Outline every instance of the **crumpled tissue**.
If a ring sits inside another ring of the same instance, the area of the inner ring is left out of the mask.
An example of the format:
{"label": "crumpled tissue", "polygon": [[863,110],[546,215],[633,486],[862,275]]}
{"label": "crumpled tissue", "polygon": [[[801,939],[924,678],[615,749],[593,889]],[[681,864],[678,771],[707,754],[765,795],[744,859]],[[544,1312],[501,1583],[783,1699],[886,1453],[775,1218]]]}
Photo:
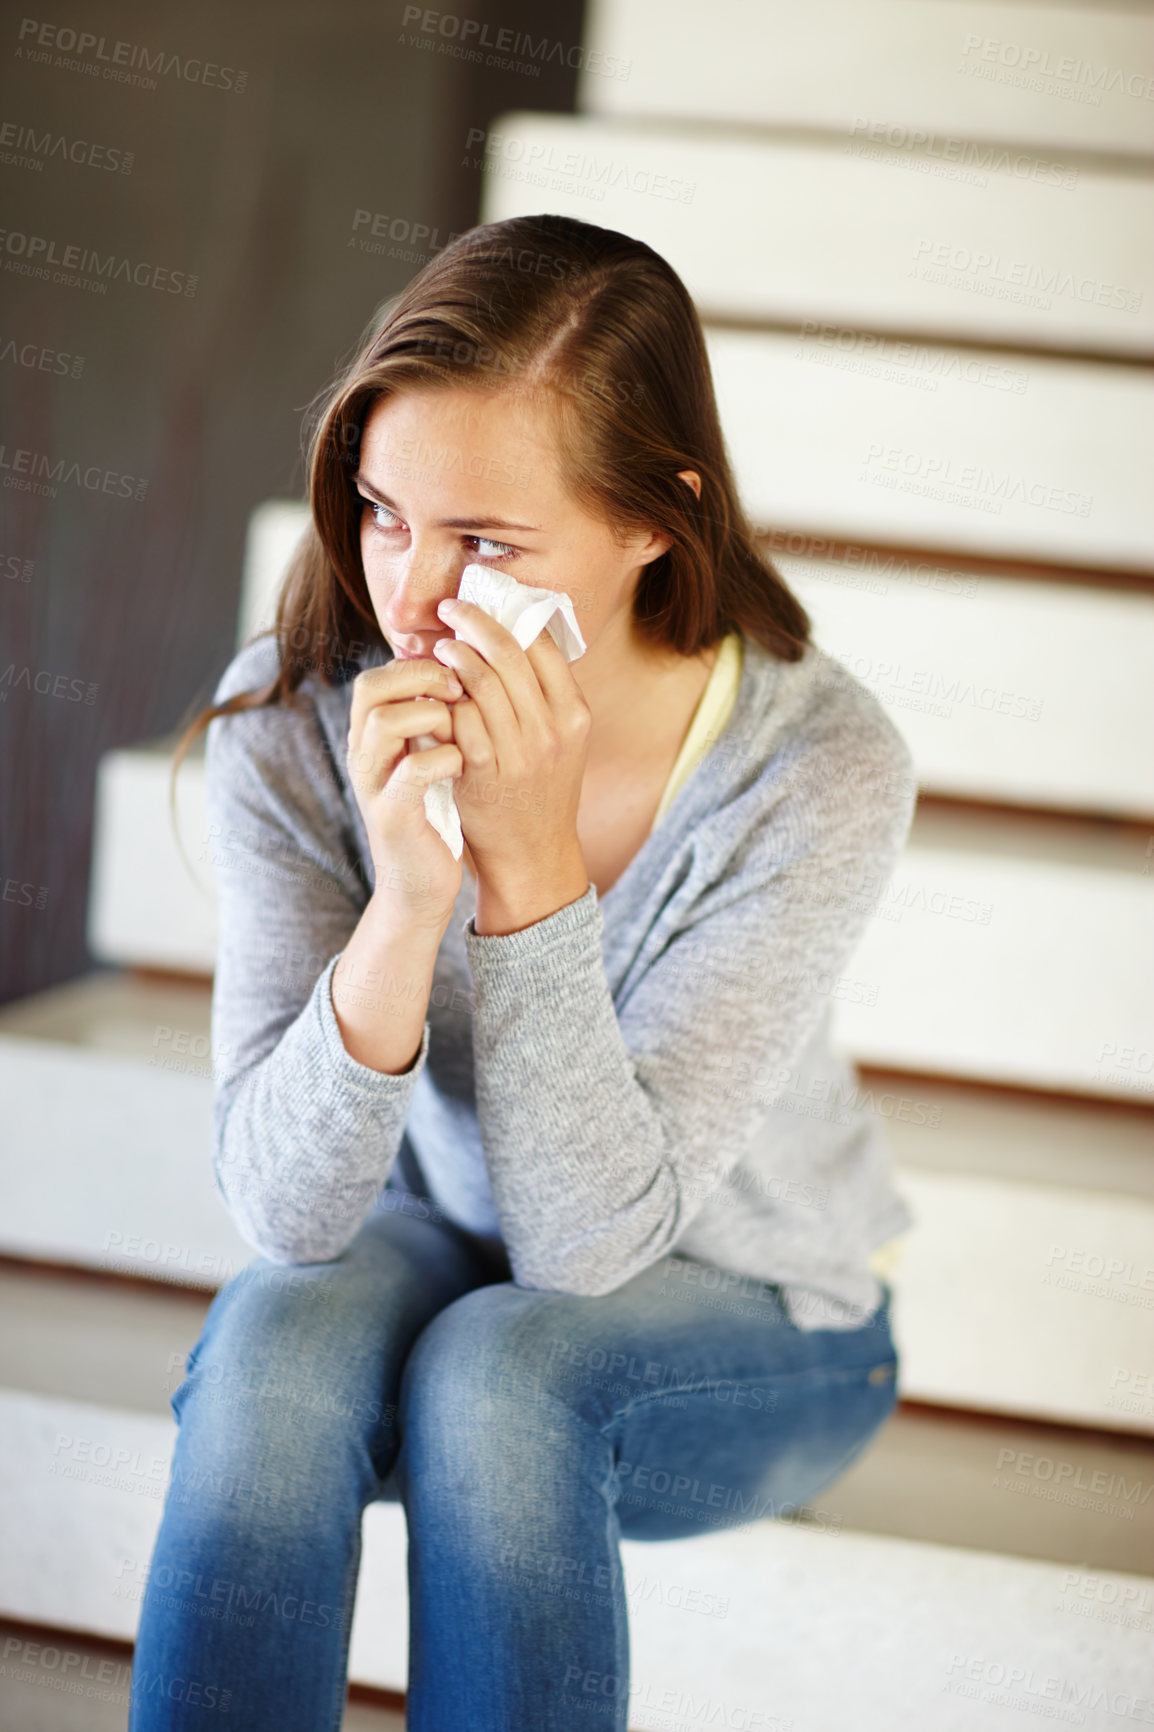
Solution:
{"label": "crumpled tissue", "polygon": [[[513,634],[520,647],[526,650],[543,629],[547,629],[570,663],[577,659],[588,649],[579,628],[571,598],[564,593],[522,584],[503,571],[473,563],[464,569],[457,598],[477,605]],[[458,861],[463,853],[463,837],[458,809],[453,794],[453,778],[447,777],[428,785],[423,800],[427,818]],[[426,750],[443,743],[431,734],[416,736],[415,747]]]}

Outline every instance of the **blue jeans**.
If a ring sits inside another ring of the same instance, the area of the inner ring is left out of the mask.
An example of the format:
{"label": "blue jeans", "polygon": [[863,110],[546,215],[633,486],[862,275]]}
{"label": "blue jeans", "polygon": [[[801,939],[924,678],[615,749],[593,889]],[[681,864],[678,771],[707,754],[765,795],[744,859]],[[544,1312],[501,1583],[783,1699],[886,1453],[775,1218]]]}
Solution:
{"label": "blue jeans", "polygon": [[673,1253],[607,1296],[585,1297],[526,1290],[513,1283],[504,1254],[387,1191],[344,1254],[328,1264],[285,1266],[258,1257],[216,1295],[171,1406],[179,1424],[173,1466],[143,1602],[134,1662],[129,1732],[238,1725],[248,1732],[328,1732],[341,1726],[363,1510],[373,1499],[400,1499],[407,1519],[410,1611],[407,1727],[426,1732],[556,1732],[578,1728],[625,1732],[629,1687],[628,1609],[618,1539],[660,1541],[781,1516],[809,1502],[863,1451],[895,1406],[897,1359],[889,1328],[889,1299],[857,1330],[800,1330],[787,1317],[777,1288]]}

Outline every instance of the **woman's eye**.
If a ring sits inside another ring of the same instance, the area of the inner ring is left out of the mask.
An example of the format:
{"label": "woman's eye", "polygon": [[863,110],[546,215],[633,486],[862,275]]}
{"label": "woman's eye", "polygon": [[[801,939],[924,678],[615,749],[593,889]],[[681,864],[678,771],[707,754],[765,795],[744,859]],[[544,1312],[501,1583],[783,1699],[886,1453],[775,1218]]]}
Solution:
{"label": "woman's eye", "polygon": [[481,557],[486,558],[502,558],[508,560],[518,556],[518,550],[502,543],[475,536],[465,538],[474,542]]}
{"label": "woman's eye", "polygon": [[[474,544],[480,557],[510,560],[519,556],[519,550],[500,542],[477,536],[465,536],[464,541]],[[401,519],[388,507],[377,501],[370,500],[360,495],[372,515],[375,526],[382,531],[393,531],[404,527]]]}

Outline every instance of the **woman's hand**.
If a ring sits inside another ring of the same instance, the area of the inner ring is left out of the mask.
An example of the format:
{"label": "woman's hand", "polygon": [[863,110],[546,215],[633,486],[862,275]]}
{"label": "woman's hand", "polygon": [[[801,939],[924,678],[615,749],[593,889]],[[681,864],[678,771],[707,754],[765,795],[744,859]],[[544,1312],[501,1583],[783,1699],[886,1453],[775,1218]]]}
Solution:
{"label": "woman's hand", "polygon": [[565,656],[547,629],[525,651],[511,633],[472,602],[441,603],[438,612],[457,637],[436,642],[433,654],[458,675],[467,695],[451,706],[452,737],[463,755],[463,768],[453,790],[462,828],[477,868],[479,884],[505,895],[545,886],[558,874],[570,885],[583,870],[577,832],[577,817],[592,715]]}
{"label": "woman's hand", "polygon": [[[464,759],[453,739],[449,704],[463,693],[452,672],[429,658],[399,659],[363,671],[354,679],[346,766],[366,827],[376,875],[374,898],[379,905],[394,909],[400,922],[443,928],[451,916],[462,881],[462,862],[456,859],[424,814],[424,791],[430,781],[461,774]],[[442,744],[426,749],[415,749],[411,742],[420,734],[432,734]]]}

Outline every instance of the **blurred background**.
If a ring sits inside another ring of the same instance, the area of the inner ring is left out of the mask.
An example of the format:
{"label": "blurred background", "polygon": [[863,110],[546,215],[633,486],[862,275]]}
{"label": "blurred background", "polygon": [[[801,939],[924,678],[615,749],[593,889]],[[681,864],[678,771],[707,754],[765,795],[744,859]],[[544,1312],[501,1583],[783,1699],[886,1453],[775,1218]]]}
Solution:
{"label": "blurred background", "polygon": [[[660,1689],[698,1700],[719,1668],[751,1724],[842,1728],[848,1676],[857,1719],[883,1726],[1001,1728],[1051,1703],[1104,1728],[1154,1694],[1154,993],[1154,490],[1150,482],[1154,284],[1154,13],[1148,5],[988,0],[714,0],[473,2],[451,12],[397,3],[176,8],[162,3],[9,19],[0,28],[0,285],[0,1135],[3,1157],[0,1499],[13,1540],[0,1563],[0,1721],[14,1727],[123,1725],[130,1653],[174,1428],[168,1403],[213,1291],[252,1258],[211,1188],[209,1004],[216,932],[201,746],[181,769],[179,854],[166,805],[174,737],[270,610],[303,515],[302,416],[380,306],[455,234],[481,221],[552,210],[639,236],[671,261],[702,310],[727,439],[748,509],[826,649],[883,701],[914,752],[921,792],[908,848],[853,960],[838,1023],[918,1221],[894,1280],[904,1400],[874,1449],[799,1520],[626,1554],[635,1596],[633,1726],[651,1725]],[[404,1540],[395,1505],[368,1510],[347,1725],[397,1723],[405,1672]],[[686,1583],[725,1600],[723,1619],[686,1612]]]}

